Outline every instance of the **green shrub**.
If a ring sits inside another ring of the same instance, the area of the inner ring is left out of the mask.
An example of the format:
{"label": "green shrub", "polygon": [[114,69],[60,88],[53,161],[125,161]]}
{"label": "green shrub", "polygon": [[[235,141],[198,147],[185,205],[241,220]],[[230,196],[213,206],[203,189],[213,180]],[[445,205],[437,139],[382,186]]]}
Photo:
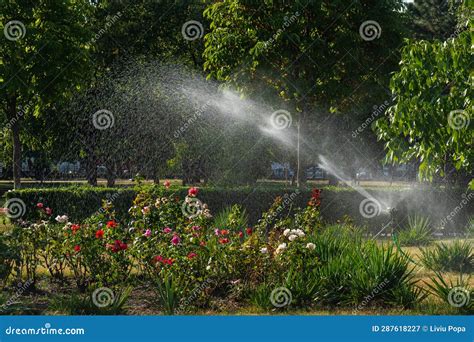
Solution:
{"label": "green shrub", "polygon": [[451,280],[447,281],[438,271],[435,276],[431,278],[431,283],[425,282],[431,293],[440,299],[452,310],[459,313],[466,313],[470,314],[474,313],[474,301],[472,300],[474,291],[470,284],[470,277],[464,277],[461,273],[457,278],[455,283]]}
{"label": "green shrub", "polygon": [[[23,218],[27,220],[36,220],[35,203],[41,202],[53,209],[53,216],[65,214],[74,222],[82,221],[100,209],[102,204],[102,200],[109,200],[113,203],[119,220],[128,216],[128,211],[137,193],[144,189],[150,192],[158,191],[156,186],[127,187],[108,188],[104,187],[77,186],[41,188],[28,188],[6,192],[6,198],[20,198],[26,203],[27,210]],[[259,183],[253,186],[227,187],[204,187],[199,194],[199,199],[209,205],[213,212],[217,213],[228,207],[238,204],[245,208],[249,219],[249,223],[253,225],[271,205],[277,196],[282,196],[281,206],[285,214],[290,212],[295,208],[304,208],[311,195],[310,190],[299,190],[293,187],[263,185]],[[368,226],[374,230],[378,230],[387,220],[386,215],[379,215],[368,220],[360,216],[359,205],[363,198],[359,193],[348,187],[324,187],[321,194],[321,218],[328,223],[343,219],[345,215],[352,217],[356,224]],[[438,190],[421,190],[411,195],[406,193],[406,190],[398,188],[374,188],[368,190],[377,198],[391,198],[395,201],[402,198],[407,198],[409,211],[432,214],[431,201],[436,202],[436,198],[442,195]],[[184,198],[188,189],[184,187],[173,186],[165,191],[164,195],[175,194]],[[455,216],[460,222],[459,227],[464,226],[468,220],[464,212]],[[432,218],[433,223],[450,213],[439,213],[438,218]],[[418,200],[421,195],[426,199],[422,204]],[[455,207],[457,203],[447,204],[446,208]],[[457,198],[455,193],[451,198]]]}
{"label": "green shrub", "polygon": [[247,227],[248,223],[248,215],[245,209],[238,205],[233,205],[232,207],[228,207],[223,210],[216,215],[214,219],[214,226],[219,228],[226,229],[230,229],[236,232],[241,231],[243,232]]}
{"label": "green shrub", "polygon": [[10,235],[4,235],[0,234],[0,290],[6,285],[9,278],[12,272],[15,263],[19,262],[20,258],[20,254],[18,249],[18,245],[14,243]]}
{"label": "green shrub", "polygon": [[463,241],[457,240],[448,244],[443,243],[437,244],[433,249],[422,249],[422,261],[425,266],[430,269],[436,271],[471,273],[474,271],[474,256],[472,243],[468,240]]}
{"label": "green shrub", "polygon": [[424,218],[420,216],[414,216],[408,217],[408,227],[396,234],[396,239],[400,246],[421,246],[430,244],[433,240],[432,233],[430,226],[430,221],[428,218]]}
{"label": "green shrub", "polygon": [[47,310],[55,314],[70,315],[122,315],[126,313],[126,306],[132,290],[131,286],[124,289],[117,292],[111,297],[107,297],[102,303],[100,298],[94,300],[94,292],[87,294],[74,293],[67,295],[59,295],[52,297]]}

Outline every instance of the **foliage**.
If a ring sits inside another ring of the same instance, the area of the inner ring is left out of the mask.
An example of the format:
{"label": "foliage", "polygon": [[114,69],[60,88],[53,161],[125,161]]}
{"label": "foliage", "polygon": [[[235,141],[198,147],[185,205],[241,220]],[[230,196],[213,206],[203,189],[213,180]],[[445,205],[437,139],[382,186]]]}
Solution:
{"label": "foliage", "polygon": [[393,75],[390,88],[396,96],[396,104],[389,108],[387,117],[376,121],[378,137],[384,141],[387,153],[386,161],[393,163],[407,162],[411,160],[420,160],[419,172],[423,179],[432,179],[436,175],[448,177],[454,169],[468,172],[472,171],[472,163],[474,159],[472,144],[474,136],[471,119],[473,107],[471,101],[474,94],[471,84],[470,65],[472,60],[471,53],[471,32],[464,31],[454,38],[449,39],[445,42],[435,42],[419,41],[409,42],[402,48],[401,70]]}
{"label": "foliage", "polygon": [[395,238],[398,244],[402,246],[418,246],[430,244],[433,241],[432,232],[430,221],[428,218],[424,218],[420,216],[408,216],[408,227],[396,233],[395,234]]}
{"label": "foliage", "polygon": [[117,293],[113,302],[103,307],[100,307],[95,304],[92,298],[92,294],[73,293],[69,295],[60,294],[52,297],[52,298],[47,309],[56,314],[69,315],[123,315],[125,312],[128,300],[132,290],[132,287],[128,287]]}
{"label": "foliage", "polygon": [[455,33],[456,25],[456,9],[460,1],[434,0],[416,0],[406,4],[407,8],[407,12],[410,17],[410,23],[412,27],[413,33],[416,38],[429,40],[438,39],[443,40]]}
{"label": "foliage", "polygon": [[436,296],[453,309],[461,313],[472,314],[474,309],[474,301],[472,300],[473,290],[469,281],[471,276],[465,277],[461,273],[456,279],[456,283],[451,280],[446,280],[441,273],[437,272],[436,273],[435,277],[431,277],[431,283],[425,282],[432,294]]}
{"label": "foliage", "polygon": [[244,232],[247,227],[248,223],[248,216],[245,209],[238,205],[233,205],[232,207],[228,207],[223,210],[216,215],[214,219],[214,227],[230,228],[234,231],[238,232],[240,231]]}
{"label": "foliage", "polygon": [[474,254],[472,244],[469,240],[463,241],[457,240],[451,243],[443,243],[437,244],[431,249],[422,249],[422,260],[424,265],[428,268],[435,271],[467,273],[468,274],[474,272]]}
{"label": "foliage", "polygon": [[[38,211],[32,209],[39,201],[54,209],[53,216],[67,214],[71,222],[82,222],[91,215],[100,210],[103,200],[112,202],[117,219],[121,220],[130,218],[128,211],[139,191],[154,192],[161,187],[144,185],[135,188],[121,187],[112,188],[83,186],[45,188],[27,188],[5,193],[7,199],[19,198],[25,203],[27,209],[21,219],[32,221],[39,220]],[[256,188],[252,186],[228,187],[220,187],[207,186],[203,188],[198,197],[217,213],[238,202],[248,215],[248,223],[252,225],[256,224],[255,229],[270,229],[278,219],[291,217],[295,214],[296,208],[307,208],[308,199],[311,195],[311,190],[298,189],[293,187],[277,185],[260,185]],[[321,199],[327,204],[320,209],[320,216],[323,222],[332,223],[343,219],[347,215],[351,217],[357,225],[366,225],[370,228],[378,231],[382,225],[386,223],[387,217],[381,215],[374,217],[369,220],[364,220],[359,211],[360,195],[350,187],[324,187],[321,193]],[[416,192],[410,192],[406,189],[394,188],[370,188],[370,192],[377,198],[405,199],[408,203],[408,213],[412,214],[415,210],[420,215],[429,216],[433,215],[432,205],[439,205],[439,196],[445,196],[444,189],[423,189]],[[443,209],[436,213],[444,216],[449,214],[449,210],[459,204],[457,199],[464,193],[464,189],[454,189],[448,198],[454,198]],[[175,195],[181,197],[186,196],[187,188],[179,186],[173,186],[168,189],[161,190],[165,196]],[[464,213],[459,213],[453,220],[456,227],[463,227],[467,218]],[[419,198],[425,198],[421,207]],[[286,223],[278,220],[284,228]],[[437,222],[435,216],[432,221]],[[319,225],[315,222],[315,227]]]}
{"label": "foliage", "polygon": [[0,290],[6,285],[9,278],[13,270],[14,265],[19,262],[20,257],[18,249],[18,245],[12,239],[11,235],[1,234],[0,237]]}

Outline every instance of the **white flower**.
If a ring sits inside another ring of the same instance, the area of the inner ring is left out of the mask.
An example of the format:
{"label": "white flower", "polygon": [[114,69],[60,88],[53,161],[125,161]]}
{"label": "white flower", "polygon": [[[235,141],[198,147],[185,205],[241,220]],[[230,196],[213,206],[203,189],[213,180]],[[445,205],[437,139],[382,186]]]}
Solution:
{"label": "white flower", "polygon": [[211,268],[211,267],[209,264],[206,268],[207,271],[208,269],[208,272]]}
{"label": "white flower", "polygon": [[263,248],[262,249],[261,247],[260,252],[264,254],[268,253],[268,249],[265,247]]}
{"label": "white flower", "polygon": [[283,244],[280,244],[277,248],[275,252],[277,254],[279,254],[286,249],[287,246],[286,243],[281,243]]}
{"label": "white flower", "polygon": [[288,236],[289,232],[290,234],[290,229],[285,229],[283,233],[284,236]]}
{"label": "white flower", "polygon": [[309,243],[306,245],[306,249],[307,248],[311,250],[314,250],[316,246],[315,245],[314,243]]}
{"label": "white flower", "polygon": [[62,223],[66,223],[68,221],[68,217],[65,215],[61,215],[63,216],[58,215],[55,219],[57,222]]}
{"label": "white flower", "polygon": [[288,237],[289,241],[294,241],[298,236],[293,234]]}
{"label": "white flower", "polygon": [[296,232],[296,234],[300,237],[306,236],[305,235],[305,234],[301,229],[297,229]]}

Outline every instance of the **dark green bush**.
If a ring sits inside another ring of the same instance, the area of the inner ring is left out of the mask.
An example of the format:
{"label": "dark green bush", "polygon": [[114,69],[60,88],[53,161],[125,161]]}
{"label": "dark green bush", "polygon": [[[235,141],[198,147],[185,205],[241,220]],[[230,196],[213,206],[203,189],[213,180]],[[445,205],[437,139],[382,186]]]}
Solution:
{"label": "dark green bush", "polygon": [[474,253],[472,243],[468,240],[463,241],[457,240],[450,244],[441,243],[436,245],[433,249],[426,249],[422,250],[422,260],[424,265],[428,268],[435,271],[470,273],[474,272]]}
{"label": "dark green bush", "polygon": [[19,252],[15,244],[13,244],[9,235],[0,234],[0,289],[5,286],[11,273],[15,263],[19,261],[20,255],[19,257]]}
{"label": "dark green bush", "polygon": [[[37,218],[35,208],[36,203],[41,202],[53,209],[53,215],[66,214],[74,221],[81,221],[100,209],[102,200],[112,200],[116,211],[119,218],[125,217],[137,193],[138,189],[134,187],[118,187],[114,188],[81,186],[70,186],[68,187],[40,188],[28,188],[6,192],[6,198],[20,198],[26,203],[27,210],[23,218],[29,220]],[[283,185],[274,186],[257,184],[253,186],[229,187],[203,187],[198,196],[200,200],[208,204],[214,215],[228,207],[238,204],[248,212],[249,224],[254,225],[261,216],[271,205],[277,196],[283,196],[283,203],[281,213],[285,214],[297,207],[305,207],[310,197],[311,189],[301,190]],[[324,221],[331,222],[342,220],[347,215],[354,219],[355,224],[368,226],[376,234],[389,219],[388,215],[383,213],[370,219],[365,219],[360,215],[359,206],[364,197],[349,187],[332,187],[324,186],[321,195],[321,214]],[[389,198],[398,204],[403,197],[409,212],[417,212],[424,216],[437,215],[437,217],[431,217],[431,222],[438,222],[449,213],[438,211],[434,214],[431,206],[439,204],[437,199],[445,194],[436,189],[412,191],[399,188],[375,188],[367,190],[377,198]],[[188,192],[186,187],[173,187],[165,191],[166,195],[174,193],[182,197]],[[460,222],[455,227],[462,227],[466,225],[469,213],[467,209],[454,218]],[[147,191],[156,192],[156,187],[150,186],[144,186]],[[455,207],[457,203],[448,203],[445,208]],[[451,194],[450,198],[456,199],[460,194]],[[419,198],[425,199],[420,202]]]}
{"label": "dark green bush", "polygon": [[431,225],[429,219],[418,216],[408,217],[408,227],[397,234],[396,238],[400,246],[422,246],[430,244],[433,241]]}

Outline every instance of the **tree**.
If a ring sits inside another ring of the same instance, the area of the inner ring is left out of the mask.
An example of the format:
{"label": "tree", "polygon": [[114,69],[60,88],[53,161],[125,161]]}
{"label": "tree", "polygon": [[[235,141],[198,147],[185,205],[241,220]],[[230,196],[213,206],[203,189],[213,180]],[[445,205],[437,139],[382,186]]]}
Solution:
{"label": "tree", "polygon": [[[15,189],[20,186],[22,151],[22,141],[21,136],[24,132],[25,122],[33,121],[42,116],[46,115],[47,111],[63,99],[71,95],[74,87],[86,72],[87,48],[86,43],[90,38],[86,23],[89,6],[87,2],[70,0],[61,2],[39,1],[34,2],[2,1],[0,5],[0,20],[2,24],[1,30],[5,33],[1,40],[0,53],[0,87],[2,88],[1,109],[6,118],[7,127],[11,132],[13,152],[12,164]],[[35,136],[36,132],[28,132],[27,137]]]}
{"label": "tree", "polygon": [[[235,86],[244,93],[266,92],[281,99],[292,114],[294,123],[304,137],[308,137],[307,129],[311,122],[316,122],[329,112],[344,112],[353,105],[348,101],[342,101],[357,91],[363,95],[379,94],[384,89],[378,85],[389,81],[387,75],[396,68],[397,58],[393,53],[401,41],[404,24],[401,1],[395,0],[373,1],[362,1],[349,4],[345,1],[282,2],[278,1],[261,3],[252,1],[225,0],[211,4],[203,13],[211,21],[210,32],[205,36],[204,67],[210,76]],[[305,164],[303,160],[298,169],[298,183],[304,182]],[[302,143],[301,149],[309,147]]]}
{"label": "tree", "polygon": [[392,76],[391,89],[396,95],[396,104],[390,108],[386,116],[376,122],[378,137],[384,141],[387,152],[386,160],[390,162],[404,162],[420,159],[419,171],[422,178],[432,180],[435,175],[442,175],[449,184],[455,180],[455,169],[473,175],[474,152],[472,145],[474,138],[473,124],[471,120],[473,108],[471,100],[474,94],[472,86],[472,57],[471,53],[472,39],[470,32],[464,31],[456,37],[443,42],[414,41],[409,43],[402,49],[401,70]]}
{"label": "tree", "polygon": [[410,3],[407,3],[407,13],[411,16],[410,24],[415,38],[429,40],[438,39],[443,40],[450,37],[455,32],[457,20],[456,13],[459,3],[458,1],[436,0],[416,0]]}

